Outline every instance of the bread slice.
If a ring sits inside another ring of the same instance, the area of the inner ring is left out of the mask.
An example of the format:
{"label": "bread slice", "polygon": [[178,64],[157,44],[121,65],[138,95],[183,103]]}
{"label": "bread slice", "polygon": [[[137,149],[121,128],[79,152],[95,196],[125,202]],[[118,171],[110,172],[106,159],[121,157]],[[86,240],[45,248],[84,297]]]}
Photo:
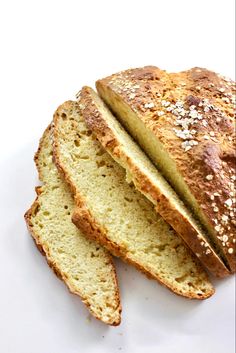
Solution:
{"label": "bread slice", "polygon": [[52,146],[50,140],[50,126],[45,132],[40,142],[39,148],[36,154],[35,159],[40,179],[43,183],[43,186],[37,188],[37,197],[30,209],[26,212],[25,217],[29,230],[38,248],[47,259],[49,266],[53,269],[57,276],[65,282],[72,294],[79,295],[92,314],[98,319],[109,325],[118,325],[120,322],[120,315],[121,311],[118,286],[115,269],[110,254],[102,247],[93,241],[88,240],[82,233],[71,221],[71,214],[74,208],[74,201],[70,191],[65,183],[61,178],[55,166],[52,161]]}
{"label": "bread slice", "polygon": [[193,257],[182,241],[164,220],[156,213],[152,204],[148,200],[125,181],[125,172],[109,155],[87,128],[79,107],[79,103],[69,101],[60,106],[54,116],[54,146],[53,151],[56,164],[70,185],[75,196],[77,208],[73,216],[74,223],[90,237],[96,240],[106,247],[115,255],[134,265],[150,277],[156,279],[177,294],[190,298],[203,299],[212,295],[214,290],[205,272],[200,265],[197,259]]}
{"label": "bread slice", "polygon": [[205,69],[196,68],[176,74],[169,74],[155,67],[145,67],[140,69],[127,70],[98,81],[97,88],[100,95],[116,115],[120,121],[151,159],[187,205],[192,209],[196,216],[207,230],[213,246],[231,271],[235,273],[236,265],[235,199],[235,167],[236,157],[234,139],[233,113],[235,98],[235,89],[234,82]]}
{"label": "bread slice", "polygon": [[91,129],[103,146],[110,154],[126,171],[126,178],[133,182],[137,189],[141,192],[154,204],[157,211],[176,231],[199,258],[202,263],[215,275],[221,277],[228,275],[229,271],[209,243],[201,228],[193,218],[191,214],[177,196],[176,194],[148,158],[122,127],[95,92],[90,87],[84,87],[81,92],[80,104],[82,108],[83,116],[89,129]]}

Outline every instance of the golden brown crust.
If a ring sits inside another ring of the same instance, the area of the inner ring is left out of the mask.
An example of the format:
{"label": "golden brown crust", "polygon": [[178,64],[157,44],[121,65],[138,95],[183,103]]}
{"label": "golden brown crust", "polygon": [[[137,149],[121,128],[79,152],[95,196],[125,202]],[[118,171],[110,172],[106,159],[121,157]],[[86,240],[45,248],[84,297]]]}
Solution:
{"label": "golden brown crust", "polygon": [[[80,297],[82,301],[87,307],[93,316],[97,319],[107,324],[112,326],[116,326],[120,324],[121,319],[120,314],[118,320],[114,321],[105,321],[94,312],[91,306],[86,298],[82,296],[70,282],[67,276],[56,264],[51,258],[50,251],[46,246],[46,245],[41,243],[39,237],[35,231],[32,224],[31,219],[33,215],[37,212],[37,210],[40,206],[38,199],[43,190],[42,191],[43,187],[38,186],[36,189],[37,196],[35,200],[29,210],[25,213],[24,217],[29,231],[38,249],[45,258],[49,266],[60,280],[64,282],[71,293]],[[107,253],[109,262],[113,268],[114,278],[114,282],[116,286],[116,295],[115,295],[117,306],[117,310],[119,307],[119,315],[121,312],[120,298],[118,288],[118,283],[115,268],[112,257]],[[39,155],[41,150],[44,137],[51,129],[51,124],[45,131],[40,141],[38,149],[35,155],[35,161],[37,169],[39,174],[39,178],[41,179],[41,173],[38,161]]]}
{"label": "golden brown crust", "polygon": [[93,131],[105,149],[125,168],[127,167],[131,171],[132,179],[137,189],[150,198],[152,202],[156,205],[156,210],[175,230],[183,239],[191,250],[196,254],[198,254],[199,260],[207,267],[210,272],[219,277],[225,277],[230,273],[221,260],[206,241],[207,248],[211,249],[211,253],[206,255],[206,246],[204,247],[200,244],[204,239],[189,221],[184,214],[177,210],[176,208],[157,186],[152,183],[147,174],[140,169],[133,159],[129,158],[123,149],[122,146],[109,126],[95,102],[93,100],[93,95],[92,90],[88,87],[84,87],[81,92],[80,101],[82,107],[83,115],[89,129]]}
{"label": "golden brown crust", "polygon": [[[154,133],[173,159],[190,190],[196,199],[215,233],[215,237],[219,247],[224,253],[232,272],[236,270],[235,210],[234,209],[236,200],[234,194],[235,168],[236,156],[235,151],[233,117],[234,117],[235,83],[206,69],[196,68],[176,74],[169,74],[153,66],[143,68],[127,70],[98,81],[97,86],[99,93],[105,87],[113,92],[131,108],[145,124],[148,129]],[[192,118],[186,123],[185,118]]]}

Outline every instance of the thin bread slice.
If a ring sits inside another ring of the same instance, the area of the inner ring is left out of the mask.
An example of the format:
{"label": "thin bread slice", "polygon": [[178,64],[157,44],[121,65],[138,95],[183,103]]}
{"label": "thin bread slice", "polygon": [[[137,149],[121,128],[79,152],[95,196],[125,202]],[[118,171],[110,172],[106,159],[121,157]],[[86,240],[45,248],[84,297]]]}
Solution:
{"label": "thin bread slice", "polygon": [[81,92],[80,99],[80,104],[84,118],[89,129],[93,131],[100,142],[109,153],[126,171],[127,178],[134,183],[135,187],[140,191],[154,204],[157,211],[175,230],[183,238],[186,243],[199,258],[202,263],[215,275],[221,277],[229,275],[229,271],[209,243],[206,236],[199,225],[193,218],[191,214],[181,201],[173,190],[140,148],[127,133],[98,96],[90,87],[84,87]]}
{"label": "thin bread slice", "polygon": [[235,134],[234,126],[235,86],[234,82],[205,69],[197,68],[175,74],[169,74],[155,67],[150,66],[138,69],[127,70],[111,76],[97,82],[97,89],[100,95],[131,135],[140,145],[161,172],[207,230],[209,238],[213,246],[232,273],[236,271],[236,232],[235,207],[236,203],[235,192],[235,165],[236,161]]}
{"label": "thin bread slice", "polygon": [[53,132],[54,146],[53,150],[55,162],[60,171],[64,173],[64,177],[70,185],[75,197],[77,208],[73,216],[74,223],[90,237],[96,240],[106,247],[115,255],[134,265],[150,277],[156,279],[177,294],[190,298],[205,299],[213,294],[214,290],[205,272],[200,265],[197,258],[193,257],[182,241],[164,220],[156,213],[152,204],[132,186],[125,181],[125,172],[110,156],[87,128],[79,107],[79,103],[69,101],[60,106],[54,115],[54,128]]}
{"label": "thin bread slice", "polygon": [[116,274],[111,255],[102,247],[93,241],[87,239],[82,233],[71,221],[71,214],[74,208],[74,201],[70,191],[67,185],[61,178],[55,166],[52,161],[52,147],[50,139],[50,126],[45,132],[40,142],[39,149],[35,156],[35,160],[39,174],[40,179],[43,183],[43,186],[37,188],[37,198],[29,210],[25,213],[25,219],[31,234],[38,248],[46,258],[49,265],[54,271],[58,277],[64,281],[71,293],[79,295],[92,314],[98,319],[109,325],[119,325],[121,309]]}

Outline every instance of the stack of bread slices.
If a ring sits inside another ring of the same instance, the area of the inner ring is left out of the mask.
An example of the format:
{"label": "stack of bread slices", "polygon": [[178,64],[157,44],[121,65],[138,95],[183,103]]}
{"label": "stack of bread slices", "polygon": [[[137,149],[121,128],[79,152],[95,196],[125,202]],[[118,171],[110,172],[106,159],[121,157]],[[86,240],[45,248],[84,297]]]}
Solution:
{"label": "stack of bread slices", "polygon": [[236,271],[235,243],[235,209],[236,205],[235,186],[235,144],[234,121],[235,89],[234,82],[205,69],[196,68],[176,74],[168,73],[155,67],[148,67],[128,70],[97,81],[97,93],[89,87],[83,87],[74,101],[66,101],[56,111],[52,121],[41,139],[35,160],[42,186],[36,188],[37,198],[25,215],[28,227],[37,245],[55,272],[66,284],[72,293],[79,295],[94,316],[110,326],[120,324],[121,307],[116,272],[112,256],[116,256],[129,263],[173,292],[186,298],[199,299],[209,298],[215,291],[206,272],[218,277],[224,277]]}

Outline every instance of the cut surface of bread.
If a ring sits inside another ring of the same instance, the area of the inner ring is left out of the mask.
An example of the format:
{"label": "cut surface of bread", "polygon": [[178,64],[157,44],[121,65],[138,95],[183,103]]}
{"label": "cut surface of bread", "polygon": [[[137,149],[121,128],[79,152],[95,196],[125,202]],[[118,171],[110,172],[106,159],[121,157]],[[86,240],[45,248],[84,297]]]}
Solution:
{"label": "cut surface of bread", "polygon": [[236,259],[235,202],[235,137],[233,124],[235,97],[235,86],[234,82],[205,69],[197,68],[175,74],[169,74],[153,66],[143,68],[127,70],[98,81],[97,90],[102,98],[158,168],[206,229],[213,246],[232,273],[236,271]]}
{"label": "cut surface of bread", "polygon": [[203,299],[212,295],[214,290],[197,258],[193,257],[182,241],[164,220],[156,213],[152,204],[132,186],[125,181],[125,171],[110,156],[87,128],[78,103],[70,101],[60,106],[54,115],[53,144],[53,150],[55,162],[60,171],[64,173],[64,177],[70,185],[75,197],[77,207],[73,217],[74,223],[90,237],[96,240],[106,247],[115,255],[134,265],[150,277],[156,279],[177,294],[190,298]]}
{"label": "cut surface of bread", "polygon": [[110,154],[126,171],[126,178],[133,182],[137,189],[143,193],[156,207],[157,212],[170,224],[199,258],[202,263],[215,275],[221,277],[228,275],[229,271],[209,243],[205,234],[173,190],[140,148],[122,127],[109,110],[98,95],[90,87],[84,87],[81,92],[80,99],[80,104],[83,116],[89,129],[91,129],[103,146]]}
{"label": "cut surface of bread", "polygon": [[71,214],[74,208],[74,201],[69,188],[66,183],[62,180],[57,169],[52,161],[52,147],[50,139],[50,132],[51,126],[45,132],[40,142],[39,150],[36,154],[35,159],[40,179],[43,183],[43,186],[37,188],[37,198],[29,210],[26,212],[25,217],[29,230],[38,248],[46,257],[48,263],[60,279],[64,281],[68,287],[71,293],[79,295],[92,314],[98,319],[109,325],[118,325],[120,322],[120,317],[121,309],[115,269],[112,260],[111,255],[102,247],[93,241],[87,239],[82,233],[71,221]]}

